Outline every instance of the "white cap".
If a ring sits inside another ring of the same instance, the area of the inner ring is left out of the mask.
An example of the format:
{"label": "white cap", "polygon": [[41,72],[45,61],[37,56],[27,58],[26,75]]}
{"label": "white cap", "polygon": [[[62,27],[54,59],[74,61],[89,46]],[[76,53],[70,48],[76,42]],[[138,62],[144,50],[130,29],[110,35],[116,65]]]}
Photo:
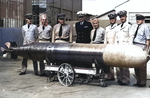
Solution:
{"label": "white cap", "polygon": [[77,14],[79,16],[85,16],[86,14],[86,13],[82,11],[78,11]]}

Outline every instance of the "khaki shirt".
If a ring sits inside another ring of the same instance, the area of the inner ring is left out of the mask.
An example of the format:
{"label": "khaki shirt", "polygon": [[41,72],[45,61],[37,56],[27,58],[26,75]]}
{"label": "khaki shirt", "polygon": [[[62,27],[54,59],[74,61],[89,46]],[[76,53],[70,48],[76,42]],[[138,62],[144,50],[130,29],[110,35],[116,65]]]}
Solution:
{"label": "khaki shirt", "polygon": [[38,28],[39,38],[41,40],[46,40],[51,38],[52,27],[50,25],[44,26],[45,27],[43,31],[43,26],[44,25],[40,25]]}
{"label": "khaki shirt", "polygon": [[69,29],[71,29],[70,25],[66,24],[63,24],[62,29],[62,35],[63,36],[59,37],[59,32],[61,25],[60,23],[59,23],[55,25],[53,29],[52,36],[52,43],[57,42],[69,42],[69,41],[65,41],[65,40],[70,39],[70,41],[71,43],[72,41],[71,42],[72,37],[72,32],[70,32],[71,30]]}
{"label": "khaki shirt", "polygon": [[110,25],[106,27],[106,31],[105,35],[104,44],[114,44],[115,42],[116,30],[117,24],[115,24],[112,26],[111,27],[111,23]]}
{"label": "khaki shirt", "polygon": [[93,42],[93,38],[95,30],[94,28],[91,32],[91,43],[94,44],[99,44],[103,42],[104,40],[105,30],[101,27],[99,27],[96,32],[96,36],[94,41]]}

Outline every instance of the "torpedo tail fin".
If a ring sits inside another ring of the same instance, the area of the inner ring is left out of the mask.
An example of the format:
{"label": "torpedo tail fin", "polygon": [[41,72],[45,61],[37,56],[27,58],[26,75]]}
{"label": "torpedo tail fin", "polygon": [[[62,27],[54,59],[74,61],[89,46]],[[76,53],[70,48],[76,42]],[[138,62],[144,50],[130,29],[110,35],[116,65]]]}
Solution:
{"label": "torpedo tail fin", "polygon": [[16,42],[7,42],[5,43],[6,49],[2,47],[1,48],[2,54],[3,52],[3,57],[9,57],[10,54],[11,59],[17,59],[18,55],[14,54],[12,50],[11,52],[11,47],[17,47],[17,46]]}

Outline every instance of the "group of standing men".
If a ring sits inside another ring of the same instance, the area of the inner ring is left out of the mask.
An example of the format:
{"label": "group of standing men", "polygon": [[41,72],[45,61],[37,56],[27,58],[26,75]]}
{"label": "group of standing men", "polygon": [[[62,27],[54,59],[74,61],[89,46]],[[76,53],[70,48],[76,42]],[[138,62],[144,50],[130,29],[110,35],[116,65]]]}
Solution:
{"label": "group of standing men", "polygon": [[[132,45],[136,45],[140,47],[148,52],[150,43],[150,30],[149,28],[144,22],[145,17],[144,16],[140,14],[136,14],[136,20],[137,24],[134,24],[134,25],[129,22],[127,22],[127,13],[124,9],[123,11],[119,11],[117,14],[113,13],[114,14],[109,14],[108,16],[110,20],[110,25],[106,27],[105,37],[104,42],[104,44],[118,44],[123,45],[127,44]],[[135,68],[135,76],[137,80],[137,83],[133,84],[133,86],[143,87],[146,86],[146,80],[147,76],[146,71],[146,65],[144,65],[141,67]],[[118,81],[117,82],[121,85],[126,85],[130,83],[130,73],[128,68],[116,68],[116,73]],[[114,74],[113,68],[110,67],[110,72],[108,74],[108,79],[112,79],[114,78]],[[116,17],[119,16],[121,22],[120,24],[116,24]]]}
{"label": "group of standing men", "polygon": [[[51,37],[51,33],[50,33],[52,30],[52,28],[49,24],[48,26],[48,22],[46,14],[41,14],[40,17],[40,23],[41,21],[40,25],[41,24],[37,29],[37,26],[33,24],[32,23],[32,14],[28,13],[30,14],[26,14],[25,16],[26,20],[27,23],[23,26],[22,25],[22,30],[23,40],[24,38],[23,43],[23,45],[37,43],[37,42],[44,43],[50,43]],[[23,58],[21,72],[20,71],[19,75],[23,75],[26,74],[27,66],[27,60],[29,59]],[[43,61],[41,61],[39,62],[40,68],[40,74],[41,76],[45,75],[44,70],[45,66]],[[38,76],[38,66],[37,61],[33,61],[34,72],[36,76],[37,74]]]}
{"label": "group of standing men", "polygon": [[[127,22],[127,13],[124,9],[123,11],[119,11],[116,15],[116,13],[112,13],[108,15],[108,16],[110,20],[110,24],[104,30],[103,28],[99,26],[99,20],[97,19],[93,19],[91,25],[91,22],[87,22],[85,19],[85,13],[79,11],[77,14],[79,18],[79,22],[75,23],[75,28],[77,35],[76,43],[82,43],[101,44],[101,43],[108,44],[123,44],[121,45],[130,44],[134,44],[140,47],[144,50],[148,51],[149,50],[150,38],[150,30],[147,25],[144,24],[144,19],[146,18],[142,15],[138,14],[136,14],[136,18],[137,24],[135,25],[130,24],[132,23]],[[27,24],[22,27],[22,31],[24,40],[23,44],[30,44],[38,42],[49,42],[47,43],[53,42],[51,43],[61,42],[65,43],[72,42],[72,33],[70,25],[66,24],[65,22],[65,18],[66,14],[62,13],[57,15],[58,21],[59,23],[54,26],[52,31],[52,26],[48,25],[48,21],[46,15],[47,14],[41,14],[40,18],[41,22],[41,24],[37,29],[36,25],[33,25],[31,21],[32,19],[32,14],[28,14],[24,17],[26,17]],[[117,77],[118,81],[117,82],[121,85],[126,85],[130,83],[130,73],[128,68],[116,68]],[[143,66],[138,68],[135,68],[135,73],[137,81],[137,83],[133,85],[141,87],[146,86],[146,65]],[[115,80],[114,75],[114,68],[112,67],[108,67],[107,70],[107,79],[110,80]],[[22,69],[20,75],[26,74],[27,64],[27,59],[23,57],[22,65]],[[44,75],[44,62],[40,60],[40,75]],[[35,75],[38,75],[37,62],[38,61],[33,61]],[[121,23],[117,25],[116,20],[117,16],[121,17],[120,18]]]}
{"label": "group of standing men", "polygon": [[[49,24],[48,26],[48,22],[46,14],[40,14],[40,24],[38,28],[36,25],[32,24],[32,14],[30,13],[25,15],[26,21],[27,23],[23,26],[22,27],[23,42],[23,45],[37,43],[37,42],[42,43],[48,43],[53,42],[51,43],[62,42],[70,42],[72,38],[72,33],[70,31],[70,25],[66,24],[65,21],[65,17],[67,15],[62,13],[57,15],[58,21],[59,23],[54,26],[52,31],[52,28]],[[44,68],[45,70],[45,65],[43,60],[41,61],[39,61],[40,69],[40,74],[38,74],[38,65],[37,61],[33,61],[33,66],[35,75],[45,76],[43,75],[45,75]],[[20,71],[19,75],[23,75],[26,74],[27,66],[27,60],[29,59],[23,58],[21,72]],[[50,62],[46,61],[46,63],[50,64]]]}

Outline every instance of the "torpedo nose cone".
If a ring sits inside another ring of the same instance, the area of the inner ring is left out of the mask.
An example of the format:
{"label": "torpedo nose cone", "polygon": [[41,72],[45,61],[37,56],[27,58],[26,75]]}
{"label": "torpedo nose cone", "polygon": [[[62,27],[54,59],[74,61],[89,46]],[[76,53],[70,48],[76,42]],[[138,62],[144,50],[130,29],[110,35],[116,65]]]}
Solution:
{"label": "torpedo nose cone", "polygon": [[104,51],[103,55],[103,59],[105,63],[107,66],[116,67],[132,68],[143,66],[147,63],[148,59],[148,57],[149,57],[147,52],[146,51],[142,51],[144,50],[140,47],[133,45],[107,45]]}

